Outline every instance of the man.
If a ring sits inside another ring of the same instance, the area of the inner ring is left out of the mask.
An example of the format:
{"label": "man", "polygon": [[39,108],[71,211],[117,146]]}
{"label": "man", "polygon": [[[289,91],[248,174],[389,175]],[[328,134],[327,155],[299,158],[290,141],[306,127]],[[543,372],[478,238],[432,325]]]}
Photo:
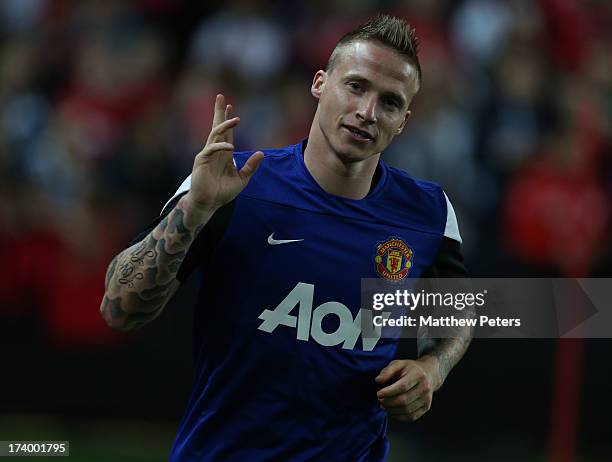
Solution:
{"label": "man", "polygon": [[171,452],[171,461],[250,461],[269,460],[382,461],[389,451],[386,435],[387,413],[401,420],[416,420],[429,410],[433,395],[470,343],[469,333],[454,339],[420,341],[418,360],[395,359],[398,340],[361,336],[360,322],[372,314],[359,308],[361,278],[395,279],[428,275],[449,276],[465,274],[459,250],[460,239],[454,213],[443,191],[435,184],[417,181],[380,161],[381,152],[400,134],[410,115],[409,105],[421,82],[414,32],[403,20],[380,15],[342,38],[331,55],[327,69],[316,72],[310,92],[319,102],[308,138],[297,145],[261,152],[233,152],[232,131],[240,122],[220,94],[215,101],[213,128],[204,149],[196,156],[192,172],[165,207],[159,219],[111,262],[106,279],[106,292],[100,310],[109,326],[127,331],[155,319],[181,283],[195,268],[201,286],[194,318],[194,377],[192,393]]}

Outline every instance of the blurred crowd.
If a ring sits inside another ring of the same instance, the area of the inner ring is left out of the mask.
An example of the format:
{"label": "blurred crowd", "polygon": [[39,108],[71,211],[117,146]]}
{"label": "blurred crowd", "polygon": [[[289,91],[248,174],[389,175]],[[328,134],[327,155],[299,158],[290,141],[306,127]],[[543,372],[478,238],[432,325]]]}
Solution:
{"label": "blurred crowd", "polygon": [[194,155],[202,148],[211,125],[214,96],[223,91],[242,120],[236,132],[237,150],[257,149],[294,143],[307,135],[316,104],[309,91],[314,71],[324,67],[331,49],[343,33],[378,11],[403,16],[417,29],[424,83],[412,106],[413,115],[403,135],[384,154],[382,159],[418,177],[440,182],[453,202],[459,219],[468,267],[477,276],[568,276],[611,275],[612,124],[612,3],[606,0],[325,0],[305,1],[230,0],[221,3],[160,0],[3,0],[0,4],[0,278],[0,321],[34,320],[46,340],[57,346],[99,346],[118,341],[97,316],[105,272],[111,257],[160,212],[162,206],[190,171]]}

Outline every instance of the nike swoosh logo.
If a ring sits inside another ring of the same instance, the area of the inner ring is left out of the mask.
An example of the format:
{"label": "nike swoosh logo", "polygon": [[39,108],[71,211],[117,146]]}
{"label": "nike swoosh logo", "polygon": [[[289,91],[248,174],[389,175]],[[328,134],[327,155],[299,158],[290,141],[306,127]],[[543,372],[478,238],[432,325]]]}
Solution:
{"label": "nike swoosh logo", "polygon": [[273,238],[274,233],[271,233],[267,240],[268,244],[273,245],[285,244],[290,243],[303,241],[305,239],[299,239],[281,240],[277,240]]}

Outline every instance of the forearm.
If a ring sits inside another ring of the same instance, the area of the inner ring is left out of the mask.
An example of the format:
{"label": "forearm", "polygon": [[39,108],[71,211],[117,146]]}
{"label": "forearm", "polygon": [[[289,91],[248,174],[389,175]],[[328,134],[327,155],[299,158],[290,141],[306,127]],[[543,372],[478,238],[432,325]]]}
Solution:
{"label": "forearm", "polygon": [[[436,389],[441,386],[452,369],[461,359],[467,350],[473,337],[474,328],[468,325],[442,329],[437,331],[424,326],[420,326],[417,332],[417,339],[418,355],[421,360],[428,361],[432,361],[435,365],[439,374],[439,380]],[[475,310],[469,306],[464,309],[457,311],[454,316],[467,320],[473,319],[476,315]]]}
{"label": "forearm", "polygon": [[471,342],[472,334],[470,329],[466,329],[459,334],[459,336],[451,338],[437,338],[419,337],[417,341],[418,351],[419,358],[424,360],[429,359],[435,359],[436,364],[439,374],[439,385],[435,388],[439,388],[444,382],[449,373],[464,355]]}
{"label": "forearm", "polygon": [[[427,327],[421,324],[417,331],[417,338],[418,356],[420,360],[431,362],[439,373],[439,381],[437,388],[442,385],[451,371],[464,355],[470,344],[474,334],[474,329],[470,321],[476,319],[476,311],[474,306],[467,305],[461,309],[449,308],[451,312],[439,312],[440,317],[448,315],[466,322],[456,326],[444,327]],[[473,292],[471,281],[467,276],[467,271],[463,265],[458,243],[449,240],[446,245],[450,242],[456,245],[453,253],[452,249],[448,249],[439,259],[439,265],[441,269],[437,274],[443,274],[446,278],[433,278],[425,282],[427,289],[435,293],[449,293],[456,294]]]}
{"label": "forearm", "polygon": [[159,315],[163,308],[179,286],[176,276],[190,246],[201,229],[212,216],[212,211],[199,211],[190,206],[185,195],[170,213],[140,242],[123,251],[113,259],[107,271],[105,282],[105,292],[100,308],[101,315],[110,327],[120,330],[131,330],[149,322]]}

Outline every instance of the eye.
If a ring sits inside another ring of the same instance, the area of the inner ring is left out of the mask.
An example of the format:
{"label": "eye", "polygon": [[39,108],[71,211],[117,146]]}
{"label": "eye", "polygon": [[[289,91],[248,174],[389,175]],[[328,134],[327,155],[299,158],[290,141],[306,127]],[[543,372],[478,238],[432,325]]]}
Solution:
{"label": "eye", "polygon": [[383,99],[383,103],[387,106],[393,109],[398,109],[400,106],[397,100],[393,98],[388,97]]}
{"label": "eye", "polygon": [[362,85],[358,82],[354,81],[350,81],[346,83],[350,88],[352,90],[356,92],[358,92],[362,90]]}

